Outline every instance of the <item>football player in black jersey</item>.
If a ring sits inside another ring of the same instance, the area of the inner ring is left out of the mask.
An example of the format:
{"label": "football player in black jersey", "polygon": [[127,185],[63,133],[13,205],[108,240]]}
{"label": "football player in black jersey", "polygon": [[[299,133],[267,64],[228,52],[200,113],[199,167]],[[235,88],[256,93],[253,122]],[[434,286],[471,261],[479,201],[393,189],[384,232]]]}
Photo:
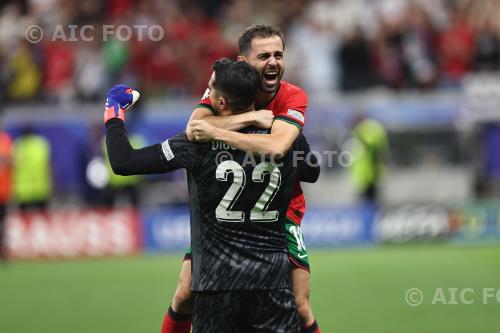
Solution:
{"label": "football player in black jersey", "polygon": [[[135,102],[138,93],[125,86],[110,90],[105,112],[107,150],[114,172],[121,175],[163,173],[183,168],[187,170],[190,200],[192,261],[193,333],[228,332],[300,332],[300,325],[289,280],[289,266],[284,229],[285,215],[297,177],[304,181],[315,182],[319,174],[319,167],[314,157],[310,155],[308,143],[303,135],[299,135],[289,152],[282,156],[256,156],[233,148],[220,142],[190,143],[183,132],[161,143],[136,150],[131,147],[124,128],[125,109]],[[214,73],[209,84],[211,104],[220,116],[254,111],[254,101],[260,85],[258,73],[247,63],[221,59],[213,64]],[[263,133],[252,127],[243,129],[244,133]]]}

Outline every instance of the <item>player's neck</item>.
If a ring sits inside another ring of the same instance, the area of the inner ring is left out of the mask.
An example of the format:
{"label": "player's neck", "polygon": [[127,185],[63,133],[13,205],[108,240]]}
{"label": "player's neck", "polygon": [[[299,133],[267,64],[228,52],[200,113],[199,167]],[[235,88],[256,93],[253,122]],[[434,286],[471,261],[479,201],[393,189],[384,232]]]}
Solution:
{"label": "player's neck", "polygon": [[219,112],[219,115],[222,116],[227,116],[244,113],[252,111],[255,111],[255,107],[253,105],[248,108],[243,110],[233,111],[231,109],[227,109]]}
{"label": "player's neck", "polygon": [[271,92],[267,92],[261,91],[258,95],[256,99],[255,105],[255,109],[259,110],[262,109],[266,108],[267,105],[273,100],[277,93],[279,89],[274,90],[276,91]]}

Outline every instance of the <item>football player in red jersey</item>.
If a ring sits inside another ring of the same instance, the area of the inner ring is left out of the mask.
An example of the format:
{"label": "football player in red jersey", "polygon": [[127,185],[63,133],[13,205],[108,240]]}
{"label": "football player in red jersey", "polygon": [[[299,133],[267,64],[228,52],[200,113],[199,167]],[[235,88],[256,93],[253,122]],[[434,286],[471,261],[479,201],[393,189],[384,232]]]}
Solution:
{"label": "football player in red jersey", "polygon": [[[289,150],[305,123],[305,114],[307,107],[307,95],[301,88],[281,80],[285,68],[283,36],[279,30],[267,25],[256,25],[247,29],[240,37],[238,41],[240,53],[238,60],[247,62],[259,72],[262,82],[261,90],[256,101],[256,108],[261,110],[228,117],[218,117],[211,104],[207,93],[192,114],[186,130],[189,140],[218,140],[244,151],[267,154],[274,156],[282,156]],[[291,276],[297,309],[302,322],[302,332],[320,333],[319,327],[313,315],[309,301],[310,279],[308,254],[304,242],[300,224],[306,208],[305,199],[298,180],[287,213],[286,229],[290,263],[292,267]],[[190,286],[191,282],[191,271],[190,252],[188,251],[181,269],[177,289],[162,326],[162,333],[188,333],[190,328],[190,315],[192,310]],[[271,134],[244,134],[235,131],[251,125],[263,128],[271,128]]]}

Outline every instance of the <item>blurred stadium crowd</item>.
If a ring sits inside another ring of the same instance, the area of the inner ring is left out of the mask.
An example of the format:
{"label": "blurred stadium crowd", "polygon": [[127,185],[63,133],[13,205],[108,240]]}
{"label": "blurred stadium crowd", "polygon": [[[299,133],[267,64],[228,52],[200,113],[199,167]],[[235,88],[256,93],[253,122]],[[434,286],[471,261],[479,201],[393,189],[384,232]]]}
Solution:
{"label": "blurred stadium crowd", "polygon": [[[464,78],[479,77],[472,91],[480,93],[472,101],[487,102],[485,107],[496,113],[495,71],[500,70],[500,19],[500,8],[495,1],[428,0],[281,0],[258,2],[239,0],[108,0],[12,0],[0,2],[0,108],[4,107],[4,127],[14,142],[28,127],[47,140],[52,177],[41,176],[49,183],[46,197],[58,196],[65,200],[75,193],[87,203],[111,206],[118,192],[124,192],[135,205],[139,196],[147,202],[182,202],[186,200],[185,185],[156,188],[152,185],[163,178],[143,178],[126,181],[120,177],[100,180],[116,187],[108,192],[93,189],[85,172],[95,157],[103,158],[101,114],[94,111],[102,107],[107,89],[117,82],[125,83],[141,91],[145,104],[139,104],[133,114],[141,116],[130,122],[129,132],[141,136],[145,143],[154,143],[184,129],[188,115],[205,89],[213,61],[221,57],[237,57],[237,36],[251,24],[264,23],[279,26],[285,32],[286,64],[285,79],[301,86],[309,94],[308,124],[304,130],[316,150],[351,151],[355,120],[363,115],[381,122],[385,130],[391,175],[383,191],[388,202],[443,199],[454,200],[500,192],[500,159],[496,157],[500,140],[500,126],[496,123],[475,124],[470,113],[468,126],[459,125],[467,99]],[[323,186],[310,191],[311,202],[351,202],[352,185],[341,168],[336,165],[324,173]],[[160,26],[165,35],[160,39],[140,38],[136,29],[127,41],[113,34],[103,39],[103,30],[110,25],[115,27]],[[30,43],[26,29],[34,25],[40,26],[44,34],[41,40]],[[484,88],[482,72],[490,73],[493,88]],[[84,38],[70,29],[91,26]],[[168,179],[184,184],[183,174]],[[498,184],[495,191],[486,190],[494,180]],[[146,182],[147,191],[137,192],[137,187]],[[68,118],[68,110],[76,112]],[[423,187],[426,191],[410,191]]]}
{"label": "blurred stadium crowd", "polygon": [[[401,0],[288,0],[257,2],[241,0],[191,0],[187,1],[135,0],[86,1],[66,0],[18,0],[2,2],[0,20],[0,89],[2,100],[10,102],[27,101],[66,101],[71,100],[100,101],[109,86],[118,81],[129,82],[148,95],[177,98],[198,96],[204,91],[212,62],[219,57],[233,57],[237,54],[236,37],[245,27],[255,23],[265,23],[280,26],[287,36],[287,79],[314,93],[328,93],[357,90],[383,86],[393,89],[443,89],[457,86],[464,75],[472,71],[498,69],[500,65],[500,19],[500,8],[489,1]],[[123,25],[161,25],[166,35],[159,41],[131,39],[127,41],[111,38],[104,42],[100,36],[104,24]],[[56,25],[93,25],[93,41],[75,41],[49,40]],[[26,27],[36,24],[43,28],[44,38],[40,43],[28,43],[25,35]],[[489,13],[491,20],[477,19]]]}

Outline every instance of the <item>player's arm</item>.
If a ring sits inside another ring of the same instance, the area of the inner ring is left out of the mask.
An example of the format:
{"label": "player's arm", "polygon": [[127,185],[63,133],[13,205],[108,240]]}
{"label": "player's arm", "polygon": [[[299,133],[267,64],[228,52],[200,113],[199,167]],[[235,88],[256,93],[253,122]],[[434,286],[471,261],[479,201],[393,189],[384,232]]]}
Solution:
{"label": "player's arm", "polygon": [[193,141],[195,139],[192,131],[192,122],[198,120],[203,120],[216,127],[225,129],[231,131],[236,131],[245,127],[252,126],[267,129],[271,128],[272,122],[274,117],[272,111],[268,110],[263,110],[244,113],[223,117],[218,116],[216,110],[215,110],[209,97],[210,88],[207,88],[203,97],[191,115],[186,128],[186,133],[189,141]]}
{"label": "player's arm", "polygon": [[[106,128],[106,146],[111,166],[114,173],[120,175],[152,174],[169,172],[181,168],[189,168],[195,159],[192,155],[197,146],[188,142],[186,137],[182,134],[175,136],[161,144],[157,144],[138,149],[134,149],[131,145],[127,136],[124,124],[125,116],[125,110],[134,104],[139,97],[139,93],[124,85],[117,85],[112,88],[108,94],[104,115],[104,120]],[[174,140],[173,148],[180,151],[175,159],[169,140]]]}
{"label": "player's arm", "polygon": [[217,140],[222,141],[232,146],[241,150],[259,154],[261,153],[278,157],[283,156],[288,151],[299,134],[305,120],[304,116],[307,106],[307,96],[302,90],[298,89],[288,94],[286,104],[281,107],[278,112],[272,125],[270,134],[246,134],[230,131],[212,126],[208,123],[199,120],[191,122],[190,126],[196,140],[202,141]]}
{"label": "player's arm", "polygon": [[274,121],[272,127],[270,134],[247,134],[225,130],[214,126],[203,120],[191,121],[191,130],[194,136],[197,141],[205,141],[216,140],[224,142],[238,149],[258,154],[262,154],[271,155],[279,158],[284,155],[288,151],[300,132],[298,127],[284,121]]}
{"label": "player's arm", "polygon": [[149,146],[139,149],[134,149],[131,145],[127,136],[123,121],[119,119],[111,119],[106,122],[106,144],[109,158],[112,169],[115,174],[122,175],[154,174],[170,172],[182,168],[191,168],[196,162],[200,154],[198,153],[199,145],[190,143],[184,133],[178,134],[161,143]]}
{"label": "player's arm", "polygon": [[216,127],[231,131],[235,131],[250,126],[255,126],[260,128],[267,129],[271,127],[274,116],[270,110],[262,110],[243,113],[224,117],[216,116],[211,106],[199,104],[197,108],[192,113],[186,128],[186,133],[189,140],[192,141],[195,139],[191,127],[192,121],[199,120],[204,120]]}
{"label": "player's arm", "polygon": [[106,121],[106,145],[110,164],[114,173],[118,175],[124,175],[152,174],[163,173],[169,171],[162,156],[161,144],[157,144],[138,149],[132,147],[126,134],[124,123],[121,119],[115,118]]}
{"label": "player's arm", "polygon": [[299,143],[300,151],[296,155],[298,159],[300,156],[300,162],[298,165],[298,176],[300,181],[305,182],[311,183],[315,183],[319,177],[320,173],[320,169],[319,162],[316,156],[310,149],[309,143],[304,135],[300,133]]}
{"label": "player's arm", "polygon": [[255,153],[261,153],[278,157],[284,156],[290,148],[300,132],[296,126],[283,121],[275,121],[272,126],[270,134],[246,134],[224,130],[225,129],[215,128],[214,137],[215,139],[226,143],[238,149]]}

